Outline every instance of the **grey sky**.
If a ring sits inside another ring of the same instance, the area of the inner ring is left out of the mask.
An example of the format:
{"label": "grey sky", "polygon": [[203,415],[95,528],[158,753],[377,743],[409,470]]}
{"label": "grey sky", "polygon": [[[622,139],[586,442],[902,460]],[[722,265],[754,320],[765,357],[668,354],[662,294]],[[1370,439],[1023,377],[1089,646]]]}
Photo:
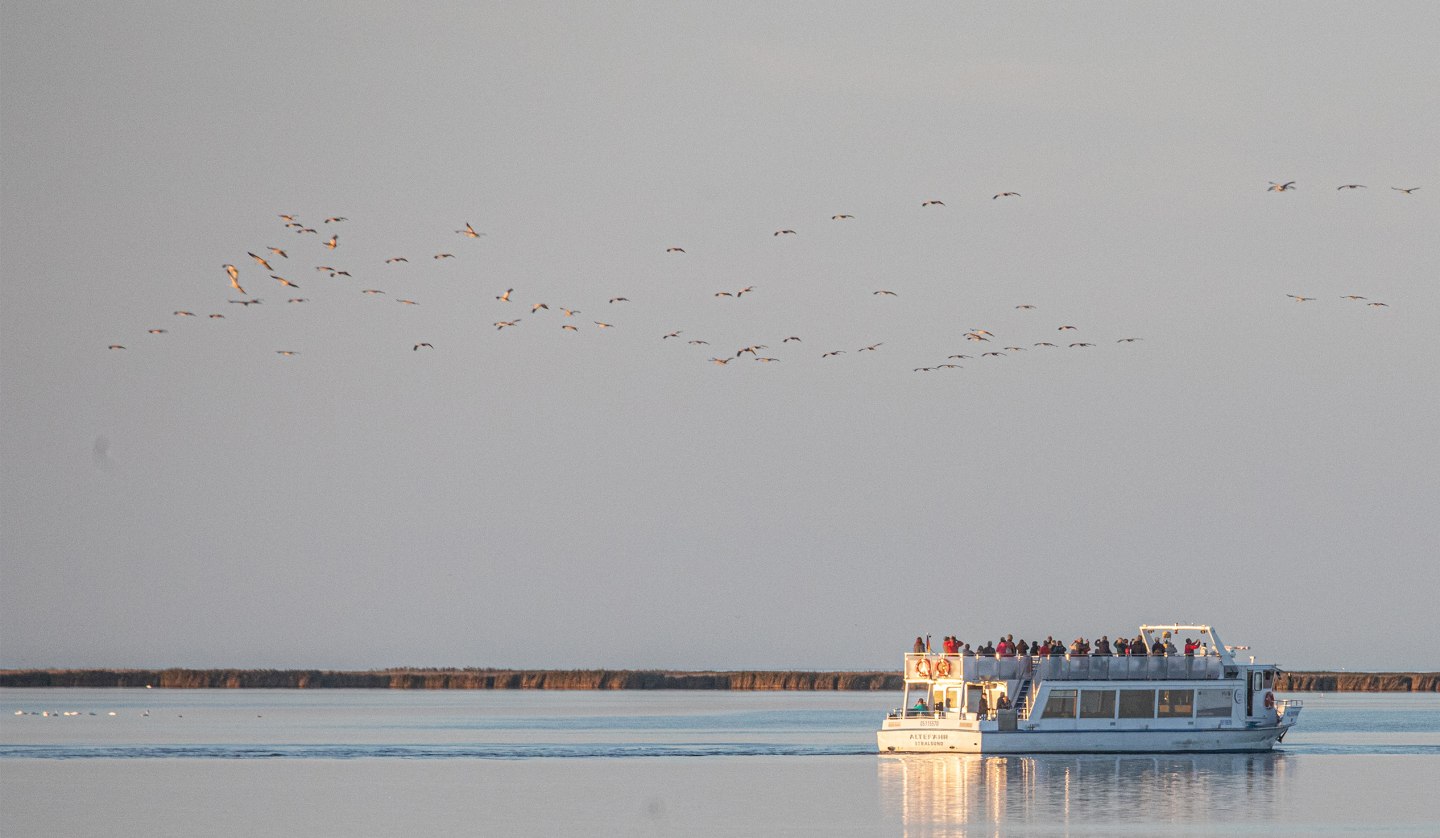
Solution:
{"label": "grey sky", "polygon": [[[1143,621],[1199,620],[1287,667],[1436,668],[1440,485],[1437,202],[1440,198],[1440,8],[1432,3],[837,4],[5,4],[0,32],[0,279],[0,665],[513,666],[890,668],[914,634],[1112,636]],[[285,247],[275,267],[303,290],[283,289],[245,254]],[[706,363],[758,342],[780,363]],[[262,306],[232,306],[225,262]],[[1006,345],[1028,350],[958,361],[964,369],[911,372]],[[326,235],[295,235],[276,215],[293,212]]]}

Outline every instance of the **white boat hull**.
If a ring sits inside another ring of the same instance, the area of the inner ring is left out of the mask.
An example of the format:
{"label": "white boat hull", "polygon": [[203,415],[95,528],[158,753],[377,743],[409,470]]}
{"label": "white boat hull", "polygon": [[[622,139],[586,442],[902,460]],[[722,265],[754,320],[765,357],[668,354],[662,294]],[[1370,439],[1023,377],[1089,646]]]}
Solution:
{"label": "white boat hull", "polygon": [[1198,730],[1118,730],[1090,731],[1078,730],[1044,731],[1039,730],[989,731],[936,727],[900,727],[880,730],[877,735],[880,752],[899,753],[964,753],[989,754],[1081,753],[1257,752],[1271,750],[1287,728],[1276,726]]}

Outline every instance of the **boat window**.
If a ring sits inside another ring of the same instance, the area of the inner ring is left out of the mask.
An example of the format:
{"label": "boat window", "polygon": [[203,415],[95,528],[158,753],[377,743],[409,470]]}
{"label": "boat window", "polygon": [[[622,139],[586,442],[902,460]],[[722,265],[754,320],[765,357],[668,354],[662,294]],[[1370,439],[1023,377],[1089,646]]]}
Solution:
{"label": "boat window", "polygon": [[1079,718],[1100,718],[1111,719],[1115,718],[1116,696],[1115,690],[1091,690],[1087,689],[1081,691],[1079,710]]}
{"label": "boat window", "polygon": [[1041,718],[1074,718],[1076,711],[1077,690],[1071,689],[1051,689]]}
{"label": "boat window", "polygon": [[1144,690],[1122,689],[1119,693],[1119,718],[1153,718],[1155,714],[1155,690]]}
{"label": "boat window", "polygon": [[1193,715],[1194,703],[1194,689],[1160,689],[1158,693],[1158,716],[1164,718],[1174,718],[1179,717],[1188,718]]}
{"label": "boat window", "polygon": [[1230,689],[1205,689],[1196,691],[1195,702],[1196,716],[1202,718],[1229,718],[1232,714],[1233,695],[1234,691]]}

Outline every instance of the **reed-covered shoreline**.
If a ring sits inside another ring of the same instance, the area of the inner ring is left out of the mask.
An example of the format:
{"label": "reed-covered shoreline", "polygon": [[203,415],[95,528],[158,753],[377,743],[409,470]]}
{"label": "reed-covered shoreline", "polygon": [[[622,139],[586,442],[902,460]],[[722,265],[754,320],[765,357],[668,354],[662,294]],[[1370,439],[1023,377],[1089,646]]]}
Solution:
{"label": "reed-covered shoreline", "polygon": [[[392,689],[699,690],[782,691],[899,691],[902,687],[901,676],[894,672],[862,671],[786,671],[764,670],[714,671],[639,670],[559,670],[406,668],[360,671],[250,669],[18,669],[0,670],[0,687],[25,688],[45,687],[215,689]],[[1354,672],[1282,672],[1277,687],[1282,692],[1440,692],[1440,673]]]}
{"label": "reed-covered shoreline", "polygon": [[121,669],[0,670],[0,687],[143,687],[193,689],[241,688],[256,689],[446,689],[646,690],[669,689],[767,691],[872,691],[902,688],[899,674],[888,672],[719,671],[623,670],[558,670],[403,668],[366,671],[298,670],[175,669],[155,670]]}

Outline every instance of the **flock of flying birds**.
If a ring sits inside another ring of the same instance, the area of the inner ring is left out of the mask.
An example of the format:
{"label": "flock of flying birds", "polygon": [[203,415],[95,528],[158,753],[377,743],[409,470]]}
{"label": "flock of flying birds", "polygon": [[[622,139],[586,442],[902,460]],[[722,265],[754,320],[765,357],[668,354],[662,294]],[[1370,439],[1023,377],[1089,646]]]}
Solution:
{"label": "flock of flying birds", "polygon": [[[1296,187],[1296,181],[1279,182],[1269,181],[1269,186],[1266,191],[1277,192],[1293,191]],[[1344,184],[1336,187],[1336,191],[1368,188],[1365,184]],[[1407,195],[1412,194],[1421,187],[1389,187],[1394,191],[1400,192]]]}
{"label": "flock of flying birds", "polygon": [[[968,352],[957,352],[927,366],[912,367],[914,372],[962,369],[961,361],[1001,358],[1030,350],[1089,349],[1097,346],[1093,339],[1065,340],[1081,330],[1071,323],[1052,327],[1056,334],[1053,340],[1029,341],[1029,345],[1000,345],[996,334],[984,328],[971,328],[960,336],[975,347]],[[495,321],[492,325],[498,332],[517,327],[529,316],[553,313],[562,332],[579,332],[582,328],[611,329],[617,324],[603,320],[577,320],[579,309],[538,302],[528,303],[528,312]],[[291,261],[291,247],[266,246],[245,255],[286,293],[300,293],[300,284],[291,279],[300,260]],[[244,311],[265,301],[246,288],[268,280],[244,277],[235,263],[221,265],[230,287],[240,298],[226,300]],[[733,354],[710,355],[707,363],[725,367],[749,355],[749,361],[771,365],[783,359],[763,352],[770,349],[768,344],[753,343],[737,348]],[[330,236],[318,242],[328,263],[343,251],[338,230],[347,217],[330,215],[321,221]],[[277,215],[284,229],[301,236],[321,236],[319,229],[307,225],[291,212]],[[885,342],[879,341],[854,348],[828,348],[817,356],[823,360],[852,353],[879,352]],[[674,339],[696,347],[710,347],[709,341],[694,337],[684,338],[685,330],[673,329],[657,336],[662,342]],[[333,278],[353,278],[350,271],[329,264],[313,265],[313,270]],[[713,297],[739,299],[758,290],[753,284],[738,289],[713,291]],[[1387,303],[1348,293],[1340,299],[1378,309],[1388,307]],[[477,240],[485,235],[467,222],[453,233],[464,239]],[[1267,192],[1286,192],[1296,190],[1296,181],[1270,182]],[[515,288],[507,288],[493,298],[500,304],[514,304]],[[410,352],[435,351],[435,347],[429,340],[411,343]],[[435,261],[457,259],[455,252],[440,251],[429,255]],[[300,350],[283,348],[272,350],[282,358],[300,356]],[[391,266],[410,262],[407,256],[389,256],[383,264]],[[899,297],[895,291],[881,288],[871,292],[875,298]],[[1022,198],[1019,192],[1005,191],[993,195],[992,200]],[[801,335],[788,335],[778,342],[782,345],[803,344]],[[297,305],[311,301],[307,296],[287,296],[284,304]],[[388,296],[386,290],[365,287],[358,292],[370,296]],[[774,238],[799,235],[795,229],[783,228],[773,231]],[[172,316],[183,318],[200,318],[201,314],[180,308]],[[1130,336],[1113,339],[1115,344],[1132,345],[1144,338]],[[852,222],[856,217],[846,213],[831,215],[831,222]],[[1319,298],[1297,294],[1286,295],[1297,303],[1314,302]],[[921,208],[945,207],[942,200],[928,199],[921,202]],[[612,296],[606,301],[608,306],[630,302],[627,296]],[[669,246],[664,253],[678,256],[686,254],[684,247]],[[1363,184],[1350,183],[1335,188],[1342,191],[1368,188]],[[410,298],[394,298],[397,304],[414,307],[420,303]],[[1391,187],[1395,191],[1409,196],[1421,187]],[[1014,305],[1016,311],[1033,311],[1038,307],[1027,302]],[[152,336],[165,336],[171,330],[158,327],[146,330]],[[210,320],[225,320],[225,313],[214,312],[203,315]],[[108,350],[127,350],[124,344],[112,343]],[[308,241],[302,247],[314,249]]]}

